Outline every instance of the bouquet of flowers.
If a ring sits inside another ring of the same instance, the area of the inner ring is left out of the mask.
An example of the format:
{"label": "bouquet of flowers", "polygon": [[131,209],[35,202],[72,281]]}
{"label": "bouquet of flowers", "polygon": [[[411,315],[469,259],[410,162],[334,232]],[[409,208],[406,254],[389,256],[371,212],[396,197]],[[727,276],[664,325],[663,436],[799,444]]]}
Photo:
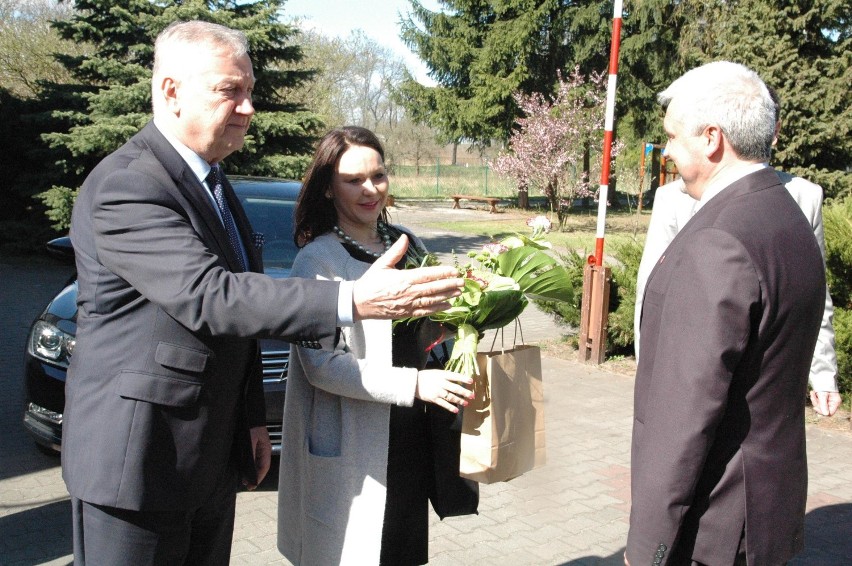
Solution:
{"label": "bouquet of flowers", "polygon": [[528,299],[570,301],[573,294],[568,273],[556,260],[544,251],[551,247],[544,237],[551,227],[550,221],[544,216],[538,216],[526,221],[532,229],[532,237],[520,235],[511,236],[499,242],[486,244],[480,251],[468,254],[478,265],[468,264],[460,269],[465,280],[462,294],[452,300],[448,310],[430,315],[431,319],[456,330],[457,337],[445,369],[467,375],[479,373],[476,356],[480,336],[486,330],[503,327],[519,316],[528,304]]}

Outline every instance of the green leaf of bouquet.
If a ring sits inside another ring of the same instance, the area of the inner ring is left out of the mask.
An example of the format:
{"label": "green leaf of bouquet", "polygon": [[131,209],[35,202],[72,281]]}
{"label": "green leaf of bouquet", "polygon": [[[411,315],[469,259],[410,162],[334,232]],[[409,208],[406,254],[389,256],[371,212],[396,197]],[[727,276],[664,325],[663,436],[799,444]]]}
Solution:
{"label": "green leaf of bouquet", "polygon": [[504,275],[515,279],[526,296],[533,299],[567,301],[571,301],[573,294],[569,272],[554,259],[539,248],[531,246],[522,246],[503,253],[498,256],[498,264],[500,272]]}
{"label": "green leaf of bouquet", "polygon": [[519,290],[520,286],[515,280],[510,277],[496,275],[492,275],[487,288],[488,292],[492,292],[502,290]]}
{"label": "green leaf of bouquet", "polygon": [[506,326],[522,313],[528,302],[522,291],[508,289],[483,293],[478,307],[467,323],[481,332],[485,330]]}
{"label": "green leaf of bouquet", "polygon": [[434,313],[429,317],[433,320],[450,326],[454,329],[467,322],[471,315],[471,309],[467,306],[454,306],[446,310]]}
{"label": "green leaf of bouquet", "polygon": [[457,298],[453,304],[463,304],[473,306],[478,305],[483,292],[482,287],[478,282],[470,279],[465,279],[462,294],[459,298]]}

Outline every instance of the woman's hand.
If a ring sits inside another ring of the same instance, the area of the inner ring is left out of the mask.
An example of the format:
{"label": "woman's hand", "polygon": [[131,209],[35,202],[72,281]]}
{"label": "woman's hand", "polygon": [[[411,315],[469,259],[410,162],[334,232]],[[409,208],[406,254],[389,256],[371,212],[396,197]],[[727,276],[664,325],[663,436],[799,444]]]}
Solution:
{"label": "woman's hand", "polygon": [[453,413],[458,413],[460,407],[468,406],[468,399],[474,399],[474,393],[470,387],[473,383],[473,379],[458,373],[436,369],[420,370],[418,374],[415,395],[418,399],[435,404]]}

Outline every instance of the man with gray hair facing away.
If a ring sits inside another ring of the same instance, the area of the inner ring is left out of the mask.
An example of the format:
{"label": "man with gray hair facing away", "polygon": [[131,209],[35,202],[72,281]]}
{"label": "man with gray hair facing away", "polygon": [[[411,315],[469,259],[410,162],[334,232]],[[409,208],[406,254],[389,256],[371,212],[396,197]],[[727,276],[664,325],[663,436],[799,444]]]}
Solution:
{"label": "man with gray hair facing away", "polygon": [[825,278],[822,259],[812,228],[768,162],[775,130],[775,108],[767,88],[753,71],[731,62],[714,62],[685,73],[657,97],[666,110],[667,155],[678,165],[687,193],[698,202],[696,212],[670,244],[649,275],[641,315],[641,353],[635,383],[631,468],[632,509],[624,562],[635,564],[775,565],[785,563],[803,548],[807,474],[803,399],[824,305]]}
{"label": "man with gray hair facing away", "polygon": [[[648,276],[660,257],[673,239],[695,212],[698,202],[685,193],[684,181],[680,178],[658,188],[655,195],[652,215],[647,232],[642,256],[637,276],[634,323],[635,351],[637,363],[640,357],[640,320],[644,291]],[[837,361],[835,349],[835,335],[832,322],[834,307],[828,288],[825,290],[825,306],[817,342],[811,364],[809,382],[811,387],[810,398],[815,411],[824,416],[833,416],[841,404],[841,397],[836,383]],[[802,210],[812,227],[823,257],[825,256],[825,246],[822,214],[823,192],[821,187],[803,178],[794,176],[786,172],[776,171],[783,184]],[[780,114],[781,104],[777,94],[770,88],[776,112],[775,144],[781,126]]]}

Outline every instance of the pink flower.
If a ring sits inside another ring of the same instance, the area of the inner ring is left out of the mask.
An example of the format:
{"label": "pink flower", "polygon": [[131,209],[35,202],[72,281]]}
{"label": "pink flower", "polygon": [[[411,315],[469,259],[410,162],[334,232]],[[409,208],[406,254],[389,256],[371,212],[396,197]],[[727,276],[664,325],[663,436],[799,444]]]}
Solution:
{"label": "pink flower", "polygon": [[472,280],[478,283],[483,291],[488,287],[489,282],[485,279],[477,274],[476,275],[472,269],[467,269],[465,276],[466,279]]}
{"label": "pink flower", "polygon": [[483,245],[483,251],[487,252],[493,255],[498,255],[503,253],[509,250],[509,248],[503,244],[498,242],[494,242]]}

